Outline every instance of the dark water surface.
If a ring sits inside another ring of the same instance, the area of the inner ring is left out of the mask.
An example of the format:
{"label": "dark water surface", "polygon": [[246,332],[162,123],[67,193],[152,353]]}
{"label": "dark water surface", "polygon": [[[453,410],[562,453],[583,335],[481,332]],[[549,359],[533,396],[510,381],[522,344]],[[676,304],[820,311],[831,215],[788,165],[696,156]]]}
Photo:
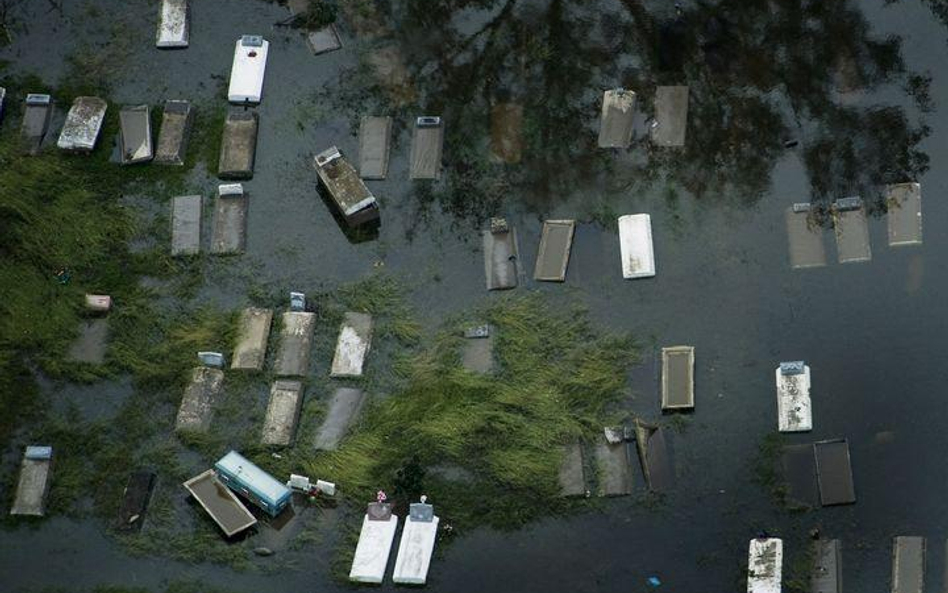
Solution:
{"label": "dark water surface", "polygon": [[[648,352],[631,376],[636,412],[658,417],[658,375],[653,351],[662,345],[689,344],[696,346],[696,410],[674,441],[678,489],[655,508],[630,498],[607,501],[600,509],[506,533],[479,530],[462,536],[433,562],[427,589],[438,591],[641,591],[648,575],[661,575],[664,592],[740,591],[748,540],[763,528],[787,538],[786,555],[798,554],[809,528],[842,539],[846,591],[883,591],[889,586],[891,537],[898,534],[929,536],[929,593],[940,589],[948,515],[944,492],[948,489],[944,340],[948,334],[946,248],[945,162],[948,122],[941,114],[948,101],[948,30],[932,15],[940,1],[860,2],[727,1],[685,5],[680,19],[668,1],[392,2],[378,21],[393,29],[377,36],[342,12],[342,51],[314,57],[297,34],[271,26],[287,14],[282,7],[253,0],[192,0],[191,46],[186,51],[160,52],[153,47],[157,1],[65,0],[62,15],[40,0],[28,1],[17,40],[0,53],[16,72],[37,74],[53,85],[67,72],[66,57],[116,43],[125,57],[115,65],[112,98],[130,104],[183,97],[204,105],[220,98],[237,36],[262,32],[271,42],[254,179],[244,184],[251,196],[247,253],[238,263],[214,264],[201,297],[229,308],[245,304],[248,279],[283,288],[324,289],[365,276],[380,265],[414,287],[413,302],[433,326],[441,316],[471,307],[487,297],[477,230],[488,215],[503,214],[518,228],[526,269],[531,276],[542,218],[579,219],[566,284],[535,287],[584,301],[601,325],[636,333]],[[329,543],[295,553],[295,567],[273,575],[127,556],[96,522],[51,518],[37,527],[0,532],[0,590],[27,590],[53,585],[79,590],[105,583],[157,588],[171,579],[191,578],[237,591],[344,591],[329,578]],[[788,443],[845,437],[850,443],[858,504],[797,515],[779,510],[753,478],[752,465],[763,437],[776,430],[773,371],[778,361],[803,358],[812,367],[814,431],[787,439]],[[923,190],[924,246],[892,249],[887,246],[884,215],[870,218],[871,263],[839,265],[828,233],[826,268],[790,270],[783,210],[791,203],[861,194],[878,216],[883,183],[918,180]],[[359,116],[389,113],[397,118],[389,180],[368,183],[382,203],[379,237],[350,243],[316,193],[311,156],[335,143],[355,161]],[[655,84],[690,84],[692,102],[685,150],[658,150],[642,139],[643,117],[632,150],[616,152],[594,149],[602,89],[623,85],[637,91],[647,114]],[[437,185],[407,182],[411,117],[439,113],[446,119],[445,172]],[[652,280],[622,281],[615,216],[635,212],[651,213],[658,273]],[[499,100],[524,104],[524,158],[520,165],[487,164],[490,104]],[[367,60],[389,42],[399,49],[414,83],[395,92],[380,85]],[[132,388],[121,382],[101,387],[114,407]],[[62,399],[90,390],[64,387]],[[216,180],[196,181],[209,196]]]}

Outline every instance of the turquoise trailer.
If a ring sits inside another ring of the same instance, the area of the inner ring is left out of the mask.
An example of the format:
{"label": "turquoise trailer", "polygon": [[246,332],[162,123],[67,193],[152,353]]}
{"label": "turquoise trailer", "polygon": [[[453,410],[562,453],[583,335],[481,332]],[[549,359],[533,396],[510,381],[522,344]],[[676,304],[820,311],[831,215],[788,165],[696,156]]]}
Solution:
{"label": "turquoise trailer", "polygon": [[270,515],[276,517],[291,501],[291,491],[283,484],[235,451],[231,451],[215,463],[215,470],[220,481],[231,489],[259,507]]}

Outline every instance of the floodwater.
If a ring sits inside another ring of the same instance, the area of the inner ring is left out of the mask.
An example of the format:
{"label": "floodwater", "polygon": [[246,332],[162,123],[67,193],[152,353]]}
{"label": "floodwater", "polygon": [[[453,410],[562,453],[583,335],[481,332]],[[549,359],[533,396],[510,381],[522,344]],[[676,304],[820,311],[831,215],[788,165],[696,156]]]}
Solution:
{"label": "floodwater", "polygon": [[[204,105],[220,97],[238,35],[262,32],[271,42],[254,179],[245,185],[251,194],[247,254],[236,263],[213,264],[201,297],[228,307],[244,304],[248,276],[271,287],[316,291],[362,277],[381,266],[413,287],[413,303],[433,321],[486,300],[478,233],[487,216],[501,214],[518,228],[528,278],[544,218],[578,219],[566,284],[535,287],[585,302],[599,324],[636,333],[647,349],[643,364],[632,371],[632,411],[658,418],[658,347],[685,343],[696,347],[696,409],[674,440],[677,490],[656,507],[629,498],[606,501],[599,509],[504,534],[481,529],[461,536],[433,562],[427,589],[438,591],[639,591],[652,574],[663,579],[662,591],[736,591],[746,565],[747,541],[763,530],[786,537],[790,556],[814,526],[842,542],[847,591],[879,591],[888,587],[892,536],[929,536],[929,592],[940,590],[948,517],[945,506],[948,407],[944,403],[947,268],[936,255],[948,246],[939,224],[948,217],[944,199],[948,92],[948,29],[936,19],[937,0],[683,2],[680,19],[669,1],[379,2],[378,19],[352,20],[343,10],[340,51],[313,57],[300,35],[271,25],[285,17],[285,8],[255,0],[192,0],[191,47],[184,51],[154,50],[155,1],[67,0],[62,3],[31,0],[16,9],[23,20],[14,43],[0,52],[11,68],[57,82],[74,52],[115,52],[112,97],[128,105],[182,97]],[[273,575],[127,556],[94,521],[51,518],[39,527],[0,532],[0,588],[8,592],[58,586],[77,591],[106,583],[159,588],[170,579],[192,578],[236,591],[344,591],[329,576],[329,551],[322,546],[299,553],[297,566]],[[752,465],[763,436],[776,431],[774,369],[780,360],[805,359],[812,369],[814,431],[786,439],[793,444],[845,436],[851,447],[857,504],[796,515],[779,510],[753,478]],[[388,113],[397,118],[388,180],[368,183],[381,200],[382,222],[378,236],[350,242],[316,193],[311,157],[334,143],[355,160],[359,116]],[[791,202],[829,200],[861,194],[870,206],[871,262],[839,265],[828,232],[826,268],[790,270],[783,212]],[[636,90],[646,114],[656,84],[689,84],[691,101],[685,149],[657,149],[644,140],[645,115],[629,152],[595,149],[601,91],[620,85]],[[889,249],[880,212],[882,183],[921,182],[925,225],[924,246]],[[635,212],[651,213],[657,266],[654,280],[622,280],[615,216]],[[445,168],[440,182],[408,182],[411,117],[441,114],[446,125]],[[518,164],[489,164],[490,105],[497,102],[523,103],[523,160]],[[412,82],[383,85],[369,63],[401,55]],[[127,382],[101,388],[126,398]],[[215,180],[201,182],[208,196]]]}

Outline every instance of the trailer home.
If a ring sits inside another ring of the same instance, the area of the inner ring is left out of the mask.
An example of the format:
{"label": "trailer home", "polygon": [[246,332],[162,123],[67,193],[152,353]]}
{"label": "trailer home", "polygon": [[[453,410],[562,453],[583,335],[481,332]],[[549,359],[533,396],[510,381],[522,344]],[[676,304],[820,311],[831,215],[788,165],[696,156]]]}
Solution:
{"label": "trailer home", "polygon": [[277,516],[291,501],[291,491],[283,484],[235,451],[231,451],[216,462],[214,468],[220,481],[234,491],[240,494],[273,517]]}
{"label": "trailer home", "polygon": [[228,101],[232,103],[247,104],[255,104],[261,102],[269,46],[269,42],[259,35],[244,35],[236,42],[228,93]]}

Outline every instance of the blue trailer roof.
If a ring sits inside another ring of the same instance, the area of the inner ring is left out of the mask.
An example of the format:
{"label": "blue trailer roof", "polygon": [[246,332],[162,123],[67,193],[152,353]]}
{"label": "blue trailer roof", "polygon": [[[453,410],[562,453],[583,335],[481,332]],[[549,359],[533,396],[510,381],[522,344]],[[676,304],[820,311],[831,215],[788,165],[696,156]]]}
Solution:
{"label": "blue trailer roof", "polygon": [[215,470],[225,473],[245,486],[261,498],[277,505],[290,496],[290,490],[283,484],[235,451],[231,451],[215,463]]}

